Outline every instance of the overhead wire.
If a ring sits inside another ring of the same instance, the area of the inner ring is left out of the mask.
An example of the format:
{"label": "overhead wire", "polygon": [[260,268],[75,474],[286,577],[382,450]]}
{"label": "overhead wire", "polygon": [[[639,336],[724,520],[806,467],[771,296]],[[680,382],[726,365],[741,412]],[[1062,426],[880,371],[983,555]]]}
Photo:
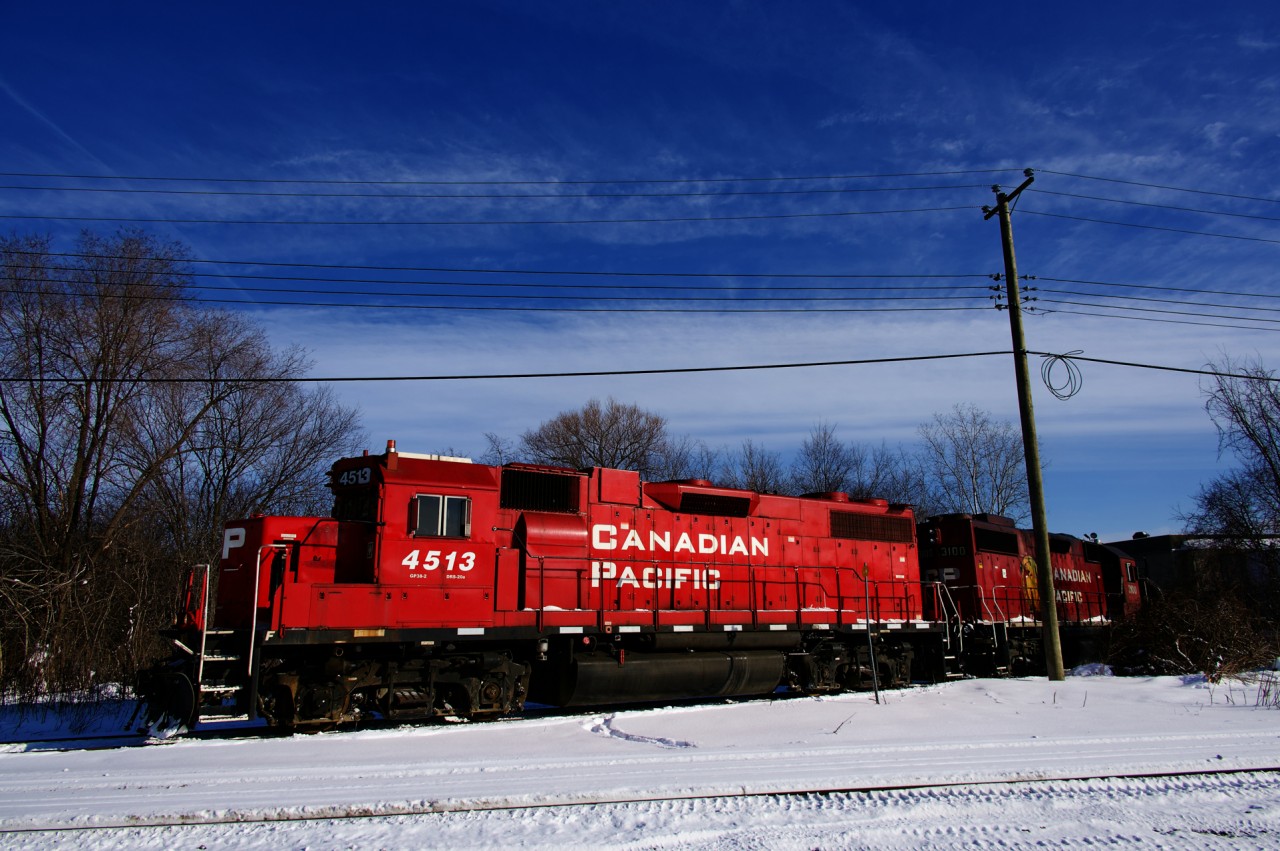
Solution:
{"label": "overhead wire", "polygon": [[980,209],[972,204],[958,206],[808,213],[751,214],[718,216],[652,217],[573,219],[413,220],[278,220],[256,219],[205,219],[162,217],[76,216],[33,214],[0,214],[0,220],[66,221],[141,224],[203,224],[289,226],[472,226],[569,225],[678,223],[832,218],[943,212]]}
{"label": "overhead wire", "polygon": [[1280,239],[1257,237],[1235,234],[1228,234],[1129,222],[1123,222],[1034,210],[1024,209],[1018,211],[1023,214],[1083,222],[1088,223],[1109,225],[1156,231],[1217,238],[1275,244],[1280,243]]}
{"label": "overhead wire", "polygon": [[[912,172],[872,175],[833,175],[786,177],[643,179],[566,181],[560,180],[520,181],[449,181],[419,180],[380,181],[327,179],[203,178],[150,176],[79,175],[0,172],[0,176],[48,179],[73,179],[103,181],[197,182],[264,185],[269,184],[295,185],[384,186],[569,186],[730,184],[736,182],[829,181],[879,178],[1000,173],[1017,169],[982,169],[936,172]],[[811,212],[717,216],[555,219],[495,219],[479,220],[435,219],[416,221],[380,220],[344,220],[332,221],[229,219],[94,217],[86,216],[0,215],[0,219],[25,219],[59,221],[87,221],[137,223],[198,224],[356,226],[435,225],[555,225],[730,221],[813,218],[940,212],[978,209],[972,205],[865,211]],[[61,192],[117,192],[186,195],[243,195],[255,197],[378,198],[560,198],[711,197],[715,196],[833,194],[848,192],[914,191],[975,188],[967,183],[944,186],[901,187],[856,187],[753,190],[747,191],[730,189],[717,191],[562,193],[412,195],[399,193],[269,192],[174,188],[143,189],[114,187],[0,187],[0,189],[29,190],[47,190]],[[394,271],[445,271],[471,274],[544,275],[573,275],[678,277],[693,276],[711,278],[749,277],[756,278],[830,278],[847,279],[885,276],[811,275],[803,273],[752,273],[741,275],[722,273],[652,273],[635,271],[617,272],[593,272],[585,270],[546,270],[446,269],[423,267],[355,266],[332,264],[284,264],[250,261],[223,261],[183,260],[192,263],[219,263],[280,268],[314,268]],[[725,300],[721,294],[748,294],[727,299],[736,303],[793,301],[822,302],[896,300],[922,300],[936,296],[855,296],[849,297],[795,296],[796,291],[813,292],[829,291],[848,292],[848,288],[825,287],[768,287],[773,292],[787,291],[787,295],[754,296],[767,288],[727,287],[680,287],[661,285],[646,285],[633,287],[610,287],[616,289],[670,290],[688,292],[697,289],[715,291],[715,296],[646,297],[647,301],[668,303],[697,301],[712,302]],[[193,288],[205,291],[231,289],[246,293],[306,294],[340,297],[357,296],[372,298],[399,297],[457,299],[481,299],[510,298],[534,300],[630,301],[641,297],[597,294],[593,296],[556,295],[429,293],[394,293],[367,291],[323,291],[262,287],[222,287],[196,283]],[[597,290],[591,285],[530,284],[519,282],[417,282],[396,280],[305,277],[292,277],[281,275],[222,275],[210,272],[192,272],[192,276],[238,280],[273,280],[344,284],[382,283],[396,285],[450,286],[473,289],[484,287],[495,289],[517,288],[553,290]],[[1268,319],[1175,311],[1091,302],[1082,302],[1060,299],[1043,299],[1048,304],[1109,310],[1114,313],[1086,313],[1055,308],[1039,308],[1040,313],[1060,313],[1153,321],[1175,321],[1128,315],[1135,312],[1232,320],[1237,322],[1266,323],[1274,321]],[[1273,243],[1280,240],[1113,221],[1022,209],[1023,213],[1081,221],[1187,234]],[[1046,195],[1198,213],[1233,215],[1245,218],[1276,221],[1280,218],[1240,214],[1037,189],[1031,189]],[[1251,308],[1231,305],[1080,292],[1071,290],[1046,289],[1047,294],[1070,295],[1092,299],[1119,299],[1230,310],[1245,310]],[[1044,173],[1123,184],[1261,201],[1277,201],[1275,199],[1236,195],[1061,172],[1039,170]],[[238,303],[297,306],[378,307],[385,309],[388,305],[357,305],[348,303],[321,305],[310,302],[272,302],[256,300],[238,300]],[[964,287],[864,287],[859,289],[878,291],[932,289],[964,289]],[[420,309],[467,309],[457,305],[403,305]],[[1159,287],[1170,291],[1212,293],[1216,291],[1185,288]],[[1217,327],[1252,327],[1247,325],[1221,326],[1216,323],[1184,323],[1178,324],[1202,324]],[[1114,284],[1119,287],[1158,288],[1147,285]],[[211,303],[230,303],[231,300],[205,299]],[[977,298],[973,296],[952,295],[945,298]],[[1226,295],[1253,296],[1245,293],[1219,293]],[[930,276],[900,276],[913,279],[922,279]],[[1070,279],[1045,278],[1066,283]],[[642,312],[667,312],[664,308]],[[1102,285],[1097,282],[1070,282]],[[982,309],[978,308],[940,308],[945,309]],[[513,309],[493,307],[476,309]],[[1270,308],[1255,308],[1259,310],[1274,310]]]}
{"label": "overhead wire", "polygon": [[[609,291],[675,292],[708,291],[719,293],[799,292],[866,292],[899,291],[917,292],[928,291],[989,291],[989,287],[982,285],[872,285],[860,284],[843,286],[781,285],[740,286],[736,285],[717,286],[694,284],[650,284],[636,283],[580,284],[553,282],[462,281],[426,280],[402,280],[383,278],[331,278],[306,276],[201,273],[179,273],[180,278],[208,278],[227,281],[272,281],[335,284],[377,284],[432,287],[557,290],[594,291],[606,286]],[[249,290],[254,289],[237,285],[219,286],[208,284],[190,283],[191,288],[213,290]],[[19,275],[10,277],[10,282],[29,283],[50,280],[45,278],[30,278]],[[84,279],[61,277],[56,282],[70,284],[89,284],[95,282]],[[363,291],[336,291],[346,294],[358,294]],[[272,292],[274,288],[262,288],[255,291]]]}
{"label": "overhead wire", "polygon": [[1211,322],[1201,322],[1186,320],[1164,319],[1140,316],[1118,316],[1113,314],[1055,308],[1051,309],[1039,308],[1024,309],[1024,313],[1047,315],[1065,314],[1112,319],[1205,327],[1214,327],[1241,330],[1272,332],[1280,331],[1279,329]]}
{"label": "overhead wire", "polygon": [[557,185],[624,185],[647,184],[669,185],[699,183],[716,184],[731,183],[852,180],[951,176],[1019,172],[1016,168],[939,170],[933,171],[793,176],[749,176],[706,178],[633,178],[587,179],[497,180],[430,180],[420,179],[374,180],[323,178],[248,178],[136,175],[106,175],[28,172],[0,172],[0,177],[14,177],[48,179],[117,180],[169,182],[204,182],[209,183],[307,185],[465,186],[524,185],[534,186]]}
{"label": "overhead wire", "polygon": [[1083,279],[1063,278],[1041,275],[1023,276],[1026,280],[1111,287],[1119,288],[1153,290],[1211,295],[1239,296],[1266,299],[1280,299],[1280,294],[1243,291],[1237,291],[1169,286],[1165,285],[1140,284]]}
{"label": "overhead wire", "polygon": [[[1013,354],[1010,350],[978,352],[783,363],[697,367],[686,367],[527,373],[333,376],[319,377],[190,377],[166,378],[139,377],[130,380],[137,383],[298,383],[332,383],[524,379],[679,374],[790,369],[948,360]],[[28,382],[35,383],[83,383],[76,380],[63,377],[13,377],[0,374],[0,383]]]}
{"label": "overhead wire", "polygon": [[1280,221],[1280,217],[1259,215],[1227,211],[1187,207],[1126,199],[1120,199],[1032,188],[1026,191],[1042,195],[1095,201],[1183,212],[1231,217],[1274,222]]}
{"label": "overhead wire", "polygon": [[1280,376],[1262,376],[1245,373],[1235,373],[1212,369],[1197,369],[1119,360],[1090,357],[1074,352],[1063,354],[1035,351],[1028,351],[1026,354],[1052,358],[1063,358],[1078,361],[1151,370],[1225,378],[1242,379],[1269,382],[1280,382]]}
{"label": "overhead wire", "polygon": [[242,260],[153,257],[138,257],[122,255],[104,255],[69,252],[50,252],[15,249],[8,252],[16,255],[137,261],[170,260],[174,262],[212,265],[259,266],[283,268],[330,269],[349,269],[361,271],[428,272],[489,274],[621,277],[686,278],[717,278],[856,279],[894,279],[989,278],[990,273],[856,273],[758,272],[710,272],[676,271],[534,269],[508,268],[368,265],[284,262],[256,260]]}
{"label": "overhead wire", "polygon": [[[455,374],[269,377],[248,376],[238,377],[138,377],[129,380],[140,384],[163,383],[180,384],[203,383],[329,383],[541,379],[728,372],[812,368],[838,366],[892,364],[1013,355],[1013,350],[800,362],[715,366],[521,373],[489,373]],[[1076,361],[1179,373],[1280,383],[1280,377],[1228,372],[1211,369],[1198,369],[1084,356],[1079,350],[1062,353],[1027,350],[1026,354],[1047,358],[1046,363],[1069,363]],[[0,374],[0,383],[83,383],[83,379],[45,376],[16,376]],[[1070,379],[1078,388],[1081,379]]]}
{"label": "overhead wire", "polygon": [[[1083,386],[1083,376],[1080,370],[1073,361],[1074,357],[1083,354],[1083,350],[1074,350],[1064,354],[1044,355],[1041,367],[1041,374],[1042,382],[1052,395],[1061,400],[1066,400],[1078,394]],[[1053,379],[1054,369],[1060,366],[1065,371],[1065,377],[1060,383]]]}
{"label": "overhead wire", "polygon": [[1280,307],[1269,307],[1250,305],[1238,305],[1191,301],[1183,299],[1164,299],[1145,296],[1137,296],[1093,293],[1042,287],[1031,287],[1027,290],[1034,293],[1045,293],[1120,300],[1216,308],[1223,309],[1246,310],[1273,312],[1280,312]]}
{"label": "overhead wire", "polygon": [[[623,301],[672,302],[705,301],[738,303],[775,301],[838,302],[942,299],[989,299],[984,295],[921,294],[917,295],[790,295],[811,290],[822,292],[849,292],[835,287],[790,287],[773,290],[765,288],[725,288],[721,294],[700,296],[644,295],[616,295],[614,290],[647,290],[652,288],[636,285],[611,286],[608,292],[599,292],[599,288],[585,285],[479,283],[471,282],[408,282],[386,281],[411,286],[482,288],[534,287],[547,290],[567,289],[595,291],[591,294],[457,293],[433,292],[306,289],[281,287],[265,287],[188,283],[181,285],[187,290],[344,296],[541,300]],[[14,276],[7,279],[9,283],[94,286],[98,281],[62,277],[55,279]],[[170,288],[172,284],[144,281],[121,282],[122,286],[149,288]],[[0,289],[15,294],[75,295],[49,290]],[[861,288],[861,290],[912,290],[906,287]],[[685,290],[711,290],[715,288],[694,286]],[[122,294],[103,293],[104,297],[130,297]],[[758,295],[758,293],[783,292],[789,295]],[[971,286],[957,289],[984,290],[988,288]],[[944,287],[924,287],[929,290],[950,290]],[[676,287],[665,287],[664,291],[683,289]],[[745,291],[745,296],[733,295]]]}
{"label": "overhead wire", "polygon": [[[737,297],[730,294],[716,294],[710,296],[622,296],[611,291],[615,289],[640,289],[635,287],[617,287],[606,293],[585,294],[505,293],[448,293],[371,290],[297,288],[287,287],[241,287],[237,285],[183,284],[183,289],[197,289],[212,292],[275,293],[300,293],[312,296],[365,296],[403,298],[491,298],[514,299],[555,299],[579,301],[711,302],[753,303],[758,302],[840,302],[879,301],[924,301],[928,299],[985,299],[989,296],[968,296],[941,294],[921,294],[917,296],[794,296],[769,296],[767,288],[749,288],[747,297]],[[558,284],[425,284],[435,288],[447,285],[469,288],[539,287],[545,289],[561,289]],[[8,282],[16,284],[56,284],[93,285],[92,280],[49,279],[45,278],[10,278]],[[39,290],[7,289],[0,288],[0,292],[20,294],[68,294],[45,289]],[[129,287],[165,289],[173,284],[142,282],[128,282]],[[797,293],[810,288],[786,288],[780,292]],[[822,287],[819,292],[838,292],[838,288]],[[417,286],[423,282],[407,282]],[[115,293],[106,293],[106,297],[113,297]],[[898,287],[886,289],[910,289]]]}
{"label": "overhead wire", "polygon": [[667,192],[587,193],[484,193],[480,194],[362,193],[280,192],[172,189],[145,189],[121,187],[72,187],[0,185],[0,190],[133,194],[232,197],[279,198],[367,199],[384,200],[457,200],[590,199],[662,198],[821,195],[887,192],[911,192],[985,188],[985,184],[953,184],[934,186],[882,187],[856,187],[772,190],[735,190]]}
{"label": "overhead wire", "polygon": [[[393,304],[358,302],[323,302],[279,301],[259,299],[231,299],[200,297],[145,295],[120,293],[107,296],[126,300],[187,302],[205,304],[223,304],[250,307],[274,306],[279,307],[345,308],[383,310],[499,311],[511,312],[604,313],[784,314],[811,313],[870,313],[971,310],[987,310],[986,306],[942,307],[869,307],[773,308],[707,307],[699,308],[585,307],[562,306],[550,307],[519,305]],[[33,295],[44,294],[37,291],[15,290],[0,290],[17,295]],[[423,297],[448,298],[441,294],[423,294]],[[312,297],[325,294],[311,292]],[[663,299],[644,299],[650,302]]]}
{"label": "overhead wire", "polygon": [[1100,308],[1119,311],[1191,316],[1200,316],[1210,318],[1226,319],[1243,322],[1280,323],[1280,319],[1257,318],[1236,316],[1225,316],[1217,314],[1198,312],[1191,312],[1131,306],[1103,304],[1056,299],[1037,299],[1041,302],[1052,304]]}
{"label": "overhead wire", "polygon": [[1035,173],[1054,175],[1147,188],[1173,191],[1226,198],[1230,199],[1254,201],[1280,204],[1280,198],[1261,196],[1255,196],[1148,182],[1068,172],[1041,168],[1034,168]]}

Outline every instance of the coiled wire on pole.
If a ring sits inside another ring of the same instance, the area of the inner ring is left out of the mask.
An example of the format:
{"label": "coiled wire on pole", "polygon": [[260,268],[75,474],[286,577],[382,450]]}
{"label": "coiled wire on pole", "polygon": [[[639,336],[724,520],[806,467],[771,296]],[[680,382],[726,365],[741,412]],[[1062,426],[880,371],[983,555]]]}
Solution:
{"label": "coiled wire on pole", "polygon": [[[1083,383],[1083,376],[1077,365],[1071,360],[1072,356],[1083,354],[1083,350],[1075,350],[1062,354],[1052,354],[1042,355],[1043,359],[1041,373],[1042,380],[1048,390],[1057,398],[1061,400],[1069,399],[1079,392]],[[1061,364],[1066,373],[1065,379],[1055,384],[1053,372],[1055,367]]]}

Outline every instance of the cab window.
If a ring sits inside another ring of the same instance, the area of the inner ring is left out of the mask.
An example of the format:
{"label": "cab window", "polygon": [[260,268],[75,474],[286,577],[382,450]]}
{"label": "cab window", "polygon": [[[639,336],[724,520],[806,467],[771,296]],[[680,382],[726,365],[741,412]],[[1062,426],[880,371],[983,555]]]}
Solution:
{"label": "cab window", "polygon": [[466,537],[470,536],[471,501],[468,497],[435,495],[417,495],[414,500],[413,535],[420,537]]}

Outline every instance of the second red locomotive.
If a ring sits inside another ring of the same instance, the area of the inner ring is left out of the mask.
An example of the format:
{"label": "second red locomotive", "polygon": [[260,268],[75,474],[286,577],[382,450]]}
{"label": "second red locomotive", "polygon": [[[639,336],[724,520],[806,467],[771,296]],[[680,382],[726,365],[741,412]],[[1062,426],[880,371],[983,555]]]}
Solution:
{"label": "second red locomotive", "polygon": [[[965,672],[987,675],[1043,670],[1042,601],[1037,579],[1034,532],[1016,528],[1012,519],[990,514],[950,514],[930,518],[919,525],[924,582],[938,583],[939,592],[926,598],[939,607],[928,611],[929,617],[959,621]],[[1067,535],[1056,534],[1049,537],[1055,601],[1065,666],[1102,660],[1109,624],[1135,614],[1141,603],[1136,566],[1132,558],[1111,547]]]}

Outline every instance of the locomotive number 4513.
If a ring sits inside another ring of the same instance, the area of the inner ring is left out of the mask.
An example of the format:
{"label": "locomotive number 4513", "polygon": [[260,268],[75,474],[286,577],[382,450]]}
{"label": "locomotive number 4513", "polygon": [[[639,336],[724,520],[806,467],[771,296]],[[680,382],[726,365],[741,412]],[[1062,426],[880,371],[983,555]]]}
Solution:
{"label": "locomotive number 4513", "polygon": [[336,477],[336,484],[343,486],[370,484],[372,477],[372,473],[369,467],[349,470],[343,472]]}
{"label": "locomotive number 4513", "polygon": [[465,572],[472,570],[475,566],[476,554],[470,551],[442,553],[438,550],[428,550],[424,557],[419,549],[414,549],[401,562],[411,571],[434,571],[443,567],[446,572],[458,571]]}

